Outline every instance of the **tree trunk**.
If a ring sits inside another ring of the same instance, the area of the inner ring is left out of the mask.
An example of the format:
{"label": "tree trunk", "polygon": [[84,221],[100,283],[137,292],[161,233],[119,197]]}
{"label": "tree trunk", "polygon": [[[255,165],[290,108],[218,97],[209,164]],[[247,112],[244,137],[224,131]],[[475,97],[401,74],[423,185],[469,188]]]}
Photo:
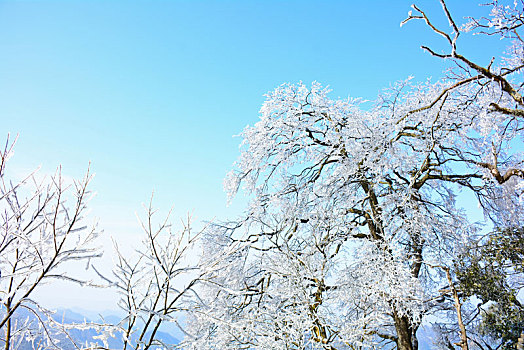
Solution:
{"label": "tree trunk", "polygon": [[404,316],[399,316],[395,310],[393,316],[394,318],[396,331],[398,339],[397,340],[397,350],[417,350],[416,342],[413,341],[415,337],[413,333],[413,326],[410,321],[408,317]]}
{"label": "tree trunk", "polygon": [[468,345],[468,341],[466,329],[462,319],[461,304],[459,296],[457,291],[455,287],[451,276],[450,269],[446,267],[441,267],[445,270],[452,294],[454,300],[455,308],[457,313],[458,323],[460,331],[460,336],[461,340],[460,345],[463,350],[469,350]]}

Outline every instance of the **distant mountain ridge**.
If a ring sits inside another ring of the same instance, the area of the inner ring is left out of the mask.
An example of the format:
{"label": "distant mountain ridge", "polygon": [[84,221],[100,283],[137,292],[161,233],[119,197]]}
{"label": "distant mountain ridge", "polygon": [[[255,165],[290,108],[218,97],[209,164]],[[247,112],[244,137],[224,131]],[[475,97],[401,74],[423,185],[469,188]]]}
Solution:
{"label": "distant mountain ridge", "polygon": [[[101,315],[96,319],[88,317],[78,312],[67,309],[60,309],[55,312],[53,316],[54,320],[65,325],[88,323],[99,323],[117,324],[122,318],[112,314]],[[73,329],[68,331],[69,336],[73,339],[76,344],[96,343],[103,345],[102,341],[96,338],[100,334],[93,328],[86,328],[85,330],[77,329]],[[165,330],[157,331],[155,338],[166,344],[175,345],[181,341],[175,336],[170,333],[180,336],[181,331],[176,331],[174,327],[167,326]],[[57,346],[64,350],[71,350],[76,348],[66,334],[56,334]],[[22,322],[28,319],[35,322],[37,321],[37,317],[31,311],[24,309],[19,309],[14,316],[15,321]],[[123,345],[123,338],[121,334],[115,333],[113,337],[107,339],[107,346],[111,349],[122,349]],[[33,341],[25,340],[20,341],[19,350],[29,350],[34,348],[34,346],[42,341],[42,336],[35,336]],[[133,342],[137,341],[138,335],[133,335],[130,340]],[[151,332],[147,332],[146,339],[150,336]],[[160,349],[161,347],[154,346],[152,349]],[[0,341],[0,346],[4,345],[3,341]],[[44,314],[39,316],[45,318]]]}

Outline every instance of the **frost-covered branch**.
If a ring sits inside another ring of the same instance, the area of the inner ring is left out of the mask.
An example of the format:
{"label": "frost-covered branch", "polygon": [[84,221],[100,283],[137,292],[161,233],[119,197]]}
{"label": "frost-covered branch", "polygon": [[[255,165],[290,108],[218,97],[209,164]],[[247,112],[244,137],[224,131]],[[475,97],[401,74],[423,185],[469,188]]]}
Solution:
{"label": "frost-covered branch", "polygon": [[[50,179],[37,180],[37,172],[21,180],[9,175],[7,161],[12,154],[14,144],[9,142],[9,137],[6,145],[0,153],[0,200],[1,220],[0,243],[0,301],[2,305],[0,312],[0,328],[3,333],[3,344],[5,349],[10,349],[15,342],[23,341],[38,324],[46,331],[46,326],[40,317],[36,317],[36,322],[21,323],[18,315],[21,308],[29,309],[35,316],[40,314],[45,310],[29,298],[37,288],[53,280],[60,279],[84,285],[90,283],[62,269],[69,263],[76,261],[84,261],[89,264],[90,260],[100,256],[101,252],[94,241],[98,234],[95,226],[89,227],[84,224],[84,215],[90,195],[88,185],[92,177],[88,170],[82,180],[67,184],[62,176],[60,167]],[[51,347],[58,348],[47,330],[43,341]]]}

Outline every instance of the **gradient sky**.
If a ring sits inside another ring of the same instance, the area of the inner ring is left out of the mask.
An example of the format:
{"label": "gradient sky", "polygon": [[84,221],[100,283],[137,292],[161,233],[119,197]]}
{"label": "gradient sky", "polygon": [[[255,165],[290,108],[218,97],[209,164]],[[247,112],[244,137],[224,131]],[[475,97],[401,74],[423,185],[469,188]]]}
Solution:
{"label": "gradient sky", "polygon": [[[422,51],[419,46],[424,43],[438,50],[446,48],[444,41],[420,23],[412,23],[400,28],[399,23],[407,16],[412,0],[342,1],[249,1],[0,1],[0,135],[3,140],[8,132],[19,137],[9,169],[16,174],[26,173],[40,166],[43,173],[51,173],[61,164],[65,175],[80,178],[90,164],[95,177],[90,188],[98,193],[91,205],[93,218],[98,218],[100,227],[118,239],[136,240],[138,231],[135,214],[155,190],[156,206],[166,211],[174,205],[174,220],[190,211],[197,221],[230,217],[240,214],[245,200],[240,199],[227,209],[221,181],[239,154],[240,138],[234,138],[246,125],[256,123],[264,93],[285,82],[318,81],[331,87],[333,97],[362,97],[372,101],[380,91],[396,81],[412,76],[417,80],[440,77],[446,64]],[[465,36],[458,49],[483,64],[490,62],[488,54],[498,43],[497,39],[479,42]],[[459,23],[464,16],[488,13],[475,0],[450,0],[448,6]],[[416,3],[428,12],[442,28],[449,29],[437,0],[424,0]],[[60,301],[65,307],[79,301],[79,297],[71,296]]]}

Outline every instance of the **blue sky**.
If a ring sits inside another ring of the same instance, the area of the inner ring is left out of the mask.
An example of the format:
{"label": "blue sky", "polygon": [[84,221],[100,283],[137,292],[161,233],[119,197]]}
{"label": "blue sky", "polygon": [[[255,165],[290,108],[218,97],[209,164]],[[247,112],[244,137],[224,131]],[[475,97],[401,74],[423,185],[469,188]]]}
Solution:
{"label": "blue sky", "polygon": [[[90,162],[95,176],[91,188],[98,193],[91,205],[93,217],[99,218],[100,228],[117,237],[135,237],[137,230],[135,214],[155,190],[156,205],[166,210],[175,205],[175,219],[190,211],[199,220],[230,217],[241,212],[244,201],[240,199],[227,208],[221,181],[238,156],[239,138],[234,138],[246,125],[256,123],[264,93],[285,82],[318,81],[333,88],[332,97],[360,97],[373,100],[380,90],[413,74],[417,80],[440,76],[446,64],[422,52],[419,46],[423,44],[445,49],[444,41],[432,33],[421,23],[412,23],[400,28],[399,23],[407,16],[412,0],[378,1],[199,1],[0,1],[0,136],[20,134],[10,169],[24,173],[42,165],[43,173],[52,173],[60,163],[66,175],[80,178]],[[497,44],[497,40],[480,43],[465,37],[458,49],[485,64],[490,60],[487,48]],[[471,0],[449,0],[449,8],[459,23],[463,16],[487,13]],[[448,28],[437,0],[416,2],[444,28]]]}

